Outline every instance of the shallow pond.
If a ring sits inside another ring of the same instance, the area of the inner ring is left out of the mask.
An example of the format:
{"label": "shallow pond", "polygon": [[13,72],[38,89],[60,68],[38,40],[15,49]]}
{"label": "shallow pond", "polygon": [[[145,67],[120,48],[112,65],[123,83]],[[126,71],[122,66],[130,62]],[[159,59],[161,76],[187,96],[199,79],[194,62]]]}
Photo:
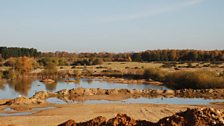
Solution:
{"label": "shallow pond", "polygon": [[[156,86],[148,84],[126,84],[114,83],[91,79],[87,79],[83,78],[83,79],[78,80],[75,82],[70,82],[58,81],[54,84],[47,84],[43,83],[38,80],[17,80],[17,81],[0,84],[0,99],[5,98],[13,98],[17,97],[21,95],[30,97],[36,93],[34,92],[42,91],[42,90],[54,92],[57,91],[64,89],[69,89],[81,87],[86,88],[94,88],[111,89],[116,88],[137,89],[147,89],[145,88],[154,89],[164,89],[162,90],[168,89],[167,87],[163,86]],[[97,103],[95,104],[108,103],[145,103],[166,104],[208,104],[211,102],[224,102],[224,100],[209,100],[201,98],[139,98],[135,99],[132,98],[128,99],[119,101],[97,100],[89,100],[81,102],[75,102],[73,101],[69,103],[85,103],[90,104]],[[56,103],[60,104],[65,103],[65,102],[59,99],[53,98],[48,99],[48,101],[52,103]]]}
{"label": "shallow pond", "polygon": [[14,98],[20,96],[18,95],[26,96],[30,97],[35,94],[35,92],[46,90],[44,91],[51,91],[53,92],[58,91],[64,89],[70,89],[79,87],[88,88],[95,88],[110,89],[117,88],[136,89],[147,89],[145,88],[154,89],[168,89],[167,87],[163,86],[156,86],[148,84],[124,84],[107,82],[94,80],[90,79],[87,79],[83,78],[85,79],[80,79],[75,82],[71,82],[57,81],[56,83],[52,84],[47,84],[43,83],[38,80],[34,80],[28,79],[18,80],[11,82],[0,84],[0,99],[5,98]]}
{"label": "shallow pond", "polygon": [[131,104],[134,103],[141,103],[148,104],[146,103],[157,104],[183,104],[200,105],[206,105],[213,102],[224,102],[224,99],[212,99],[194,98],[179,98],[176,97],[172,98],[135,98],[137,99],[131,98],[119,101],[101,100],[94,100],[76,101],[72,101],[66,102],[57,98],[49,98],[47,101],[51,103],[62,104],[74,104],[78,103],[91,104],[100,104],[117,103]]}

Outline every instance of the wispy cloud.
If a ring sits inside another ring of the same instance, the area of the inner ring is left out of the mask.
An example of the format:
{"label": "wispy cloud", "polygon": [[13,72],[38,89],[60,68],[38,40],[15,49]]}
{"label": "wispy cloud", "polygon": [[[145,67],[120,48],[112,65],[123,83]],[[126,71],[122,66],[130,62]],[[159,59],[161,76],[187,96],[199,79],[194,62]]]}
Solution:
{"label": "wispy cloud", "polygon": [[183,0],[183,2],[174,4],[167,6],[160,7],[147,9],[146,10],[142,10],[136,13],[129,14],[123,15],[114,16],[104,17],[100,19],[99,18],[99,22],[103,22],[106,23],[111,22],[115,22],[129,20],[135,20],[139,19],[146,18],[159,15],[161,14],[170,12],[179,10],[187,7],[196,5],[203,2],[205,0]]}

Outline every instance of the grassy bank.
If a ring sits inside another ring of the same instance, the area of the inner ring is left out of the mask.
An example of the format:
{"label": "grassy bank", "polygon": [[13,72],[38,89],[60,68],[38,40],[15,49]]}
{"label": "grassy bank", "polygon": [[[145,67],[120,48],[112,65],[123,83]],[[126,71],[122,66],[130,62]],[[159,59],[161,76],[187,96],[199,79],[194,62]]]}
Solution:
{"label": "grassy bank", "polygon": [[204,70],[199,70],[189,71],[183,70],[170,72],[157,68],[148,68],[147,70],[146,68],[144,73],[145,79],[151,79],[164,82],[168,87],[172,87],[177,89],[188,88],[198,89],[207,88],[224,88],[224,77],[223,72],[220,73],[212,71]]}
{"label": "grassy bank", "polygon": [[181,71],[170,73],[166,76],[166,82],[169,84],[167,85],[175,88],[192,88],[196,89],[205,88],[224,88],[224,76],[220,74],[214,73],[216,72],[207,71],[203,70],[205,71]]}
{"label": "grassy bank", "polygon": [[[87,65],[63,66],[51,65],[43,67],[44,66],[39,66],[38,68],[34,67],[32,71],[29,74],[41,76],[43,78],[65,78],[70,77],[93,76],[103,76],[123,78],[132,79],[146,79],[146,80],[150,79],[162,82],[166,84],[167,86],[179,89],[184,88],[192,88],[196,89],[205,88],[224,88],[224,63],[217,64],[210,62],[146,62],[103,62],[102,64],[96,65]],[[2,72],[2,77],[9,78],[14,78],[16,72],[21,71],[16,69],[17,68],[10,67],[6,69],[5,67],[1,67]],[[23,68],[22,71],[23,73]]]}

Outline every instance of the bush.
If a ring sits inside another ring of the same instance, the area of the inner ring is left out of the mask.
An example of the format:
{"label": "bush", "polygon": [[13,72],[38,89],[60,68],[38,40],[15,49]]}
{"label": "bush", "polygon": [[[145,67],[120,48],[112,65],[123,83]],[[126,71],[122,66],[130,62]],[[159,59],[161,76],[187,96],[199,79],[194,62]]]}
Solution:
{"label": "bush", "polygon": [[13,80],[18,78],[22,76],[21,75],[19,72],[12,69],[8,70],[10,71],[5,71],[3,76],[8,79]]}
{"label": "bush", "polygon": [[0,72],[0,81],[3,77],[3,74],[4,73]]}
{"label": "bush", "polygon": [[80,74],[82,74],[80,70],[73,70],[73,73],[75,77],[78,77],[82,75]]}
{"label": "bush", "polygon": [[43,73],[47,75],[54,75],[58,73],[56,72],[58,72],[56,63],[52,62],[48,62],[45,67]]}
{"label": "bush", "polygon": [[193,68],[193,66],[191,62],[188,62],[186,67],[189,68]]}
{"label": "bush", "polygon": [[174,72],[167,75],[166,78],[166,83],[167,81],[170,85],[168,86],[171,86],[175,88],[192,88],[196,89],[207,88],[224,88],[224,77],[222,76],[217,75],[215,72],[207,71],[194,71],[196,72],[190,71],[177,71],[179,72]]}
{"label": "bush", "polygon": [[102,73],[106,75],[122,75],[122,72],[119,70],[114,70],[109,69],[105,70],[102,70]]}
{"label": "bush", "polygon": [[148,68],[144,70],[144,75],[143,75],[145,79],[150,79],[158,81],[164,81],[166,76],[167,72],[158,68]]}
{"label": "bush", "polygon": [[164,64],[160,67],[165,68],[170,68],[178,66],[176,64],[178,63],[174,62],[167,62],[163,63]]}
{"label": "bush", "polygon": [[93,71],[91,70],[86,69],[82,71],[82,75],[87,76],[89,76],[93,75]]}
{"label": "bush", "polygon": [[101,59],[97,59],[99,58],[95,59],[83,59],[75,61],[72,65],[76,66],[80,66],[91,65],[99,65],[103,64],[103,60]]}

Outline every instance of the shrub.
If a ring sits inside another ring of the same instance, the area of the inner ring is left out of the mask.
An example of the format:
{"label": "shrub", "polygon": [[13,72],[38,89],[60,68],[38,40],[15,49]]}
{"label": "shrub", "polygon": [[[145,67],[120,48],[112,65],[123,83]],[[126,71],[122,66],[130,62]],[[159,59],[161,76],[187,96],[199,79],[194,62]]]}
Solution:
{"label": "shrub", "polygon": [[192,88],[196,89],[205,88],[224,88],[224,77],[220,76],[214,72],[208,71],[194,71],[196,72],[190,71],[177,71],[179,72],[174,72],[167,75],[166,78],[166,82],[167,82],[171,85],[168,85],[177,88]]}
{"label": "shrub", "polygon": [[91,70],[86,69],[82,71],[82,75],[87,76],[89,76],[93,75],[93,71]]}
{"label": "shrub", "polygon": [[99,58],[95,59],[82,59],[75,61],[72,65],[76,66],[80,66],[91,65],[98,65],[103,64],[103,60],[101,59],[97,59]]}
{"label": "shrub", "polygon": [[73,73],[75,77],[78,77],[82,74],[80,70],[73,70]]}
{"label": "shrub", "polygon": [[58,70],[57,69],[57,65],[56,64],[52,62],[48,62],[45,67],[43,73],[47,75],[52,75],[57,74]]}
{"label": "shrub", "polygon": [[134,69],[140,69],[138,67],[134,67]]}
{"label": "shrub", "polygon": [[158,81],[164,81],[166,76],[167,72],[158,68],[148,68],[144,70],[144,74],[143,75],[145,79],[152,79]]}
{"label": "shrub", "polygon": [[16,63],[16,58],[10,58],[7,60],[6,61],[4,64],[4,66],[14,67]]}
{"label": "shrub", "polygon": [[103,60],[101,59],[97,59],[99,58],[95,59],[94,58],[92,65],[96,65],[103,64]]}
{"label": "shrub", "polygon": [[96,69],[100,69],[107,68],[102,66],[97,66]]}
{"label": "shrub", "polygon": [[102,70],[102,73],[108,75],[122,75],[122,72],[119,70],[114,70],[109,69],[105,70]]}
{"label": "shrub", "polygon": [[5,71],[4,73],[4,77],[8,79],[13,80],[19,78],[21,75],[19,72],[14,70],[15,69],[10,69],[9,71]]}
{"label": "shrub", "polygon": [[160,67],[165,68],[169,68],[176,67],[176,64],[178,63],[174,62],[164,62],[166,63],[162,63],[164,64]]}
{"label": "shrub", "polygon": [[188,62],[187,64],[187,68],[193,68],[193,66],[191,62]]}
{"label": "shrub", "polygon": [[3,77],[3,74],[4,73],[0,72],[0,81]]}

